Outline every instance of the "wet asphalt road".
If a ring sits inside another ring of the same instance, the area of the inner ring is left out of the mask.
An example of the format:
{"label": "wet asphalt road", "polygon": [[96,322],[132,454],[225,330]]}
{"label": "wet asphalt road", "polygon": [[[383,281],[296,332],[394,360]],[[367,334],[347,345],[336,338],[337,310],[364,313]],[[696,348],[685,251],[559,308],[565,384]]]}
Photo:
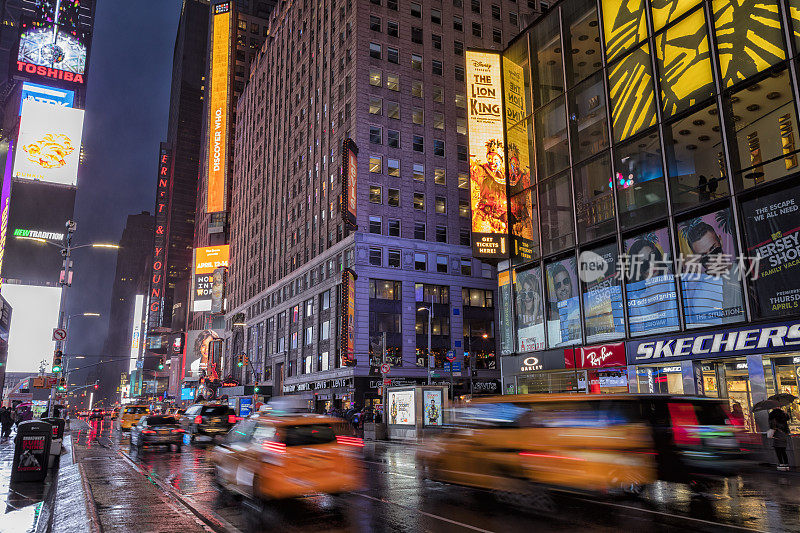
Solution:
{"label": "wet asphalt road", "polygon": [[213,485],[213,468],[207,460],[207,448],[184,446],[182,453],[147,448],[141,455],[129,450],[128,436],[112,431],[110,419],[99,423],[72,422],[77,461],[83,461],[104,531],[129,530],[132,525],[138,531],[351,531],[355,532],[412,531],[477,531],[481,532],[592,531],[800,531],[800,474],[767,471],[746,478],[733,478],[710,487],[706,493],[696,494],[677,484],[657,484],[638,499],[601,499],[566,493],[553,494],[557,511],[545,514],[524,510],[519,504],[501,500],[486,491],[444,484],[422,479],[415,465],[415,446],[384,443],[369,443],[363,448],[369,488],[337,498],[314,496],[264,507],[223,498]]}

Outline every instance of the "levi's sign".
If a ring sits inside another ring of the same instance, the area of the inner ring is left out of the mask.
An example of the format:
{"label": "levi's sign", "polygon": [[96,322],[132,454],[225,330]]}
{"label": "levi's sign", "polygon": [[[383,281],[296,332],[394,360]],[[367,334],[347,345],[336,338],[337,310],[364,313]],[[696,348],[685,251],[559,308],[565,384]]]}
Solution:
{"label": "levi's sign", "polygon": [[653,361],[670,360],[682,360],[724,356],[738,356],[756,353],[769,353],[780,352],[800,346],[800,322],[797,321],[760,326],[742,327],[678,337],[665,337],[627,343],[626,348],[628,364],[639,364]]}

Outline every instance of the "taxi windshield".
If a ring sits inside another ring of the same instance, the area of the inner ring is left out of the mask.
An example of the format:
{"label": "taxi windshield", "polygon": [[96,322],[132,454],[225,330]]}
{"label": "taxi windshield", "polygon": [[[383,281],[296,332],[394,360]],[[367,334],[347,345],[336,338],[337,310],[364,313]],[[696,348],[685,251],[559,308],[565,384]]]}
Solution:
{"label": "taxi windshield", "polygon": [[129,407],[125,409],[124,413],[127,414],[147,414],[148,410],[146,407]]}
{"label": "taxi windshield", "polygon": [[286,426],[283,428],[284,434],[284,441],[287,446],[300,446],[324,444],[336,441],[336,437],[332,426],[328,424],[309,424],[305,425]]}

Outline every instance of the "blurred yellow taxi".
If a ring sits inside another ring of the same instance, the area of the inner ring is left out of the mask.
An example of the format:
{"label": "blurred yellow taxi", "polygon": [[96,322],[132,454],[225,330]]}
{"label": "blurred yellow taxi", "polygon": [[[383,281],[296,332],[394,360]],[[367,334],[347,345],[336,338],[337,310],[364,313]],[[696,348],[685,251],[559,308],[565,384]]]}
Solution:
{"label": "blurred yellow taxi", "polygon": [[121,410],[118,418],[119,428],[122,430],[130,430],[132,426],[136,425],[142,417],[150,414],[149,406],[145,405],[134,405],[132,404],[124,406]]}
{"label": "blurred yellow taxi", "polygon": [[360,489],[363,485],[361,458],[362,439],[343,434],[342,420],[316,415],[299,415],[277,416],[258,414],[238,422],[227,435],[225,442],[212,450],[211,459],[216,471],[216,481],[221,489],[261,500],[287,499],[314,493],[337,494]]}

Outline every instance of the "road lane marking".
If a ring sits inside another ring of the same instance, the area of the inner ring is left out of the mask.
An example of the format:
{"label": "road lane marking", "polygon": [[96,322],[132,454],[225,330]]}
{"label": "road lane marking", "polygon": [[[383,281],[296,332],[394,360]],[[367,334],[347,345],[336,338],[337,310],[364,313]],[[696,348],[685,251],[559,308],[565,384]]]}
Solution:
{"label": "road lane marking", "polygon": [[481,528],[460,522],[444,517],[430,513],[414,508],[406,506],[380,498],[373,497],[362,493],[354,492],[352,494],[372,500],[397,506],[407,510],[413,511],[428,517],[443,521],[475,531],[483,533],[495,533],[490,530],[481,529]]}

